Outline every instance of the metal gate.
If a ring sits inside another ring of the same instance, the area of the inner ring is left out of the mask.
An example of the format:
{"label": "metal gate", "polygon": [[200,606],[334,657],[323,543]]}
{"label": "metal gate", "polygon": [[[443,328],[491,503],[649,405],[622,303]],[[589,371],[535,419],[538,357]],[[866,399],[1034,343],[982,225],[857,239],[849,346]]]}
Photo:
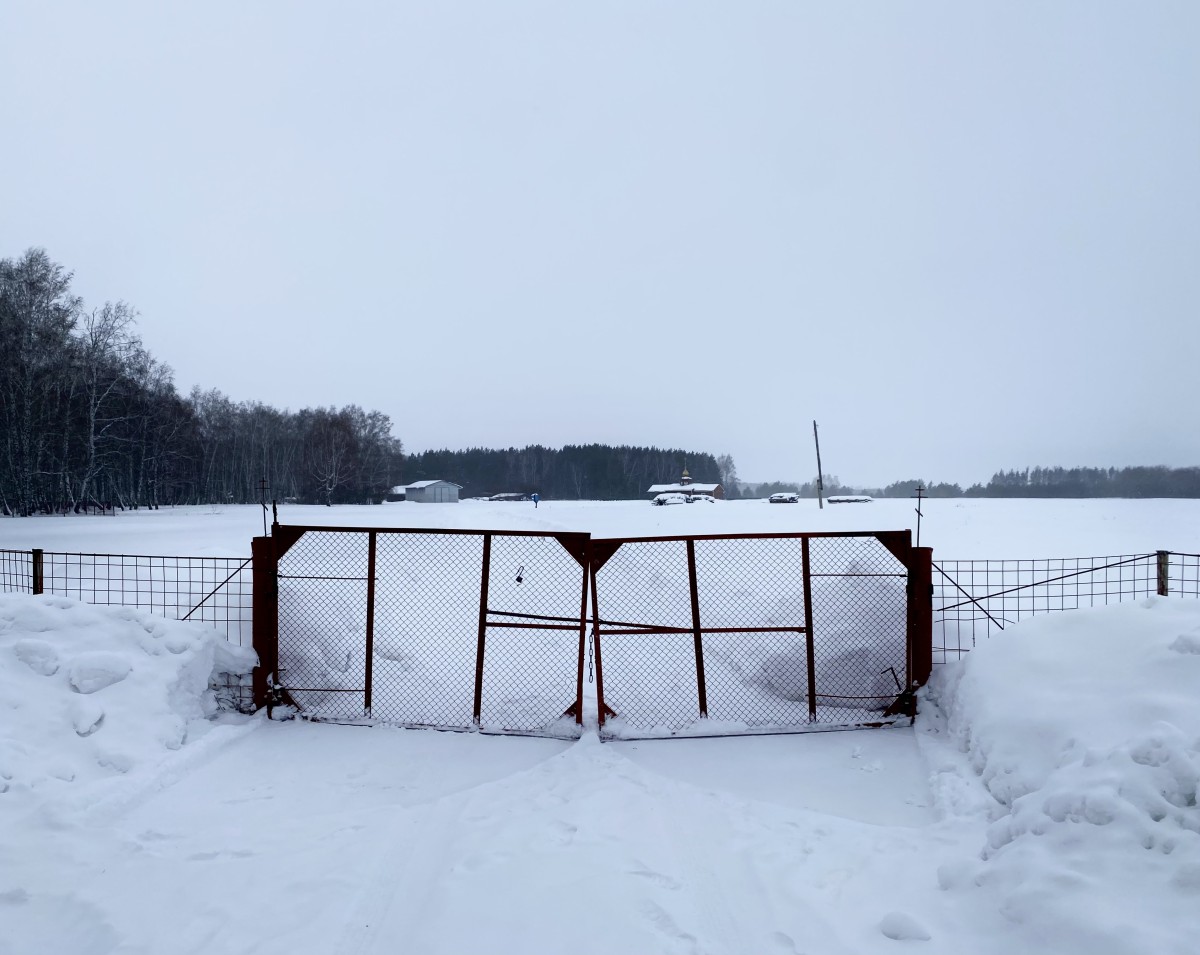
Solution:
{"label": "metal gate", "polygon": [[550,735],[578,735],[581,719],[582,649],[586,631],[587,534],[491,531],[301,527],[276,525],[273,536],[255,542],[277,583],[273,605],[260,611],[277,614],[277,657],[264,662],[305,714],[324,719],[385,721],[403,725]]}
{"label": "metal gate", "polygon": [[906,691],[929,670],[911,651],[912,615],[923,601],[909,602],[911,535],[906,532],[699,536],[592,540],[593,628],[600,730],[603,735],[633,738],[688,734],[783,731],[881,722],[905,707]]}
{"label": "metal gate", "polygon": [[[930,670],[930,550],[911,546],[911,532],[715,535],[594,540],[582,533],[274,526],[273,535],[254,540],[255,701],[278,699],[284,690],[309,717],[541,735],[579,735],[584,716],[584,665],[589,648],[595,653],[595,708],[602,735],[630,737],[771,732],[879,723],[911,710],[912,692]],[[590,583],[592,643],[586,642]]]}

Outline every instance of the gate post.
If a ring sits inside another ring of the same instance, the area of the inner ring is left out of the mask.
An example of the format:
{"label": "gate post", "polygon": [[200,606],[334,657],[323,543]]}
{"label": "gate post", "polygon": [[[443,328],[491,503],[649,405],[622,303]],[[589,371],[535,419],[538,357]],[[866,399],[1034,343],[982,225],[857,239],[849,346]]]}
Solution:
{"label": "gate post", "polygon": [[32,589],[32,594],[36,595],[43,594],[44,590],[44,562],[43,557],[44,553],[42,549],[35,548],[31,550],[31,557],[32,563],[31,567]]}
{"label": "gate post", "polygon": [[933,608],[932,547],[913,547],[909,569],[909,592],[907,622],[907,637],[910,665],[909,686],[923,686],[931,674],[933,662]]}
{"label": "gate post", "polygon": [[258,665],[254,668],[252,678],[253,702],[256,710],[267,705],[271,679],[277,680],[278,658],[278,596],[277,559],[273,537],[254,537],[252,541],[252,645],[258,657]]}
{"label": "gate post", "polygon": [[1161,596],[1165,596],[1169,595],[1169,551],[1159,550],[1157,553],[1157,594]]}

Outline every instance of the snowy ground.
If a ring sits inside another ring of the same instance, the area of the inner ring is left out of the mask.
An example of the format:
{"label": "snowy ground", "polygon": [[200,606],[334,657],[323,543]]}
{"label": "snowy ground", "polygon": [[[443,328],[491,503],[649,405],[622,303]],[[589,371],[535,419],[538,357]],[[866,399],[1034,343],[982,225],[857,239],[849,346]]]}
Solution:
{"label": "snowy ground", "polygon": [[[280,523],[299,525],[421,527],[582,531],[597,536],[669,535],[673,534],[915,529],[914,500],[891,499],[862,504],[827,505],[819,510],[815,501],[773,505],[761,500],[653,507],[646,501],[616,502],[542,501],[536,510],[532,504],[465,501],[458,504],[389,504],[370,507],[279,506]],[[920,543],[934,548],[934,559],[1029,558],[1146,553],[1161,549],[1194,553],[1200,549],[1200,500],[946,500],[925,500]],[[115,516],[0,518],[0,549],[39,548],[58,551],[200,556],[249,556],[251,537],[264,533],[260,506],[196,507],[120,512]]]}
{"label": "snowy ground", "polygon": [[[601,743],[590,733],[575,742],[213,717],[206,673],[246,666],[206,628],[49,597],[0,597],[0,952],[681,952],[1192,952],[1200,929],[1200,813],[1195,795],[1200,774],[1200,601],[1158,600],[1025,621],[936,675],[916,727],[800,736]],[[285,522],[581,529],[610,534],[909,527],[910,501],[827,507],[746,503],[665,507],[549,503],[540,506],[478,504],[284,510]],[[1196,551],[1197,502],[971,502],[929,503],[922,538],[946,558],[1125,553],[1162,548]],[[254,508],[198,508],[98,517],[0,521],[0,548],[205,555],[243,553],[262,520]]]}

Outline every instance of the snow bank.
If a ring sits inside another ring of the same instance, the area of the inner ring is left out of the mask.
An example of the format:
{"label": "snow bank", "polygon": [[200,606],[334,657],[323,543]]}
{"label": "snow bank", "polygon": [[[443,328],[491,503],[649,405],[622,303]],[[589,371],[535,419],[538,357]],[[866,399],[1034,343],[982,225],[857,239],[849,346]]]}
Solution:
{"label": "snow bank", "polygon": [[49,596],[0,595],[0,793],[53,789],[66,783],[87,782],[154,766],[202,731],[218,707],[211,682],[218,673],[246,674],[255,663],[253,651],[231,645],[208,627],[156,617],[130,608],[89,606],[66,598]]}
{"label": "snow bank", "polygon": [[[1154,598],[1137,604],[1045,616],[1011,628],[956,663],[938,670],[926,691],[919,725],[929,737],[949,738],[989,793],[991,822],[978,858],[944,866],[938,875],[943,889],[951,892],[984,889],[999,896],[1001,914],[1044,938],[1048,950],[1084,947],[1101,952],[1178,951],[1180,938],[1200,930],[1200,810],[1197,806],[1200,750],[1200,603]],[[971,807],[958,789],[935,785],[949,816]]]}

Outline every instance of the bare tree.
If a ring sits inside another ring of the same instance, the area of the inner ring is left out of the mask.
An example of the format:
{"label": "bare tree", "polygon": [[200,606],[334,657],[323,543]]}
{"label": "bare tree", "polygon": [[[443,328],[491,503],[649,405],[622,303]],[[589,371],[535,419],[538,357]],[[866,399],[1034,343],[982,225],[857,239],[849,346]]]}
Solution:
{"label": "bare tree", "polygon": [[62,422],[51,422],[51,413],[60,400],[67,368],[65,359],[82,302],[70,293],[71,274],[51,261],[43,249],[30,249],[18,260],[0,260],[0,425],[3,429],[4,476],[6,508],[10,494],[17,513],[29,514],[38,506],[50,503],[44,480],[50,441]]}
{"label": "bare tree", "polygon": [[[105,455],[115,449],[113,440],[119,427],[138,412],[131,392],[135,390],[129,374],[139,363],[149,370],[157,364],[142,351],[140,340],[131,332],[137,315],[125,302],[109,303],[83,317],[76,349],[73,380],[80,385],[83,409],[82,436],[83,454],[73,496],[76,501],[86,502],[103,467]],[[157,384],[157,374],[146,376],[155,380],[149,384]]]}

